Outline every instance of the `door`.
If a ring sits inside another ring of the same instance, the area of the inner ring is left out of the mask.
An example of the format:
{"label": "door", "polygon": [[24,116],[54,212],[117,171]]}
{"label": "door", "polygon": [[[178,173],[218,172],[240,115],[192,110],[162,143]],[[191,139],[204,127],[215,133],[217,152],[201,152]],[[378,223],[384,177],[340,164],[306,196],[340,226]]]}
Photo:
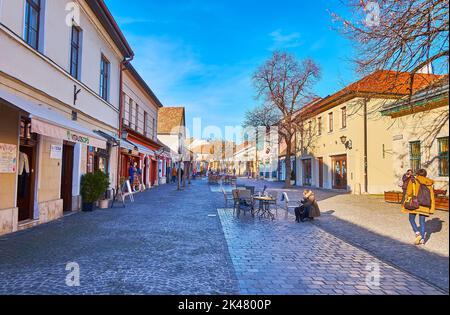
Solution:
{"label": "door", "polygon": [[22,170],[19,169],[19,173],[22,175],[18,175],[17,192],[18,222],[30,220],[34,218],[34,210],[35,182],[35,176],[36,154],[36,145],[21,145],[20,147],[19,166],[23,166]]}
{"label": "door", "polygon": [[307,159],[302,161],[303,165],[303,185],[306,186],[311,186],[312,184],[312,166],[311,159]]}
{"label": "door", "polygon": [[346,154],[341,156],[336,156],[332,158],[333,172],[333,188],[336,189],[347,189],[347,158]]}
{"label": "door", "polygon": [[143,174],[144,180],[143,182],[146,187],[147,187],[148,181],[148,175],[150,171],[149,168],[149,158],[145,156],[144,161]]}
{"label": "door", "polygon": [[322,188],[323,188],[323,175],[324,165],[323,158],[318,158],[318,163],[319,183],[319,187]]}
{"label": "door", "polygon": [[63,201],[63,208],[64,212],[68,212],[72,211],[72,193],[73,179],[74,149],[74,145],[69,143],[64,143],[63,148],[62,166],[61,181],[61,197],[60,197]]}

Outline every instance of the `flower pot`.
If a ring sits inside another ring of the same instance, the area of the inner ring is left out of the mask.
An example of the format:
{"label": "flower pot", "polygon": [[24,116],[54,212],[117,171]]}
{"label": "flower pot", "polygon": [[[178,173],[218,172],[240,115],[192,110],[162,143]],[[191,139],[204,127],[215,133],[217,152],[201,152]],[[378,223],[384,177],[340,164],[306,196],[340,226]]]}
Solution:
{"label": "flower pot", "polygon": [[403,194],[400,192],[385,192],[384,196],[386,202],[391,203],[400,204],[402,199]]}
{"label": "flower pot", "polygon": [[101,209],[105,209],[109,208],[109,200],[105,199],[104,200],[100,200],[99,203],[99,208]]}
{"label": "flower pot", "polygon": [[83,202],[82,209],[85,212],[92,212],[94,209],[94,203],[87,203]]}
{"label": "flower pot", "polygon": [[441,197],[439,196],[435,198],[436,208],[438,210],[449,211],[449,198],[447,197]]}

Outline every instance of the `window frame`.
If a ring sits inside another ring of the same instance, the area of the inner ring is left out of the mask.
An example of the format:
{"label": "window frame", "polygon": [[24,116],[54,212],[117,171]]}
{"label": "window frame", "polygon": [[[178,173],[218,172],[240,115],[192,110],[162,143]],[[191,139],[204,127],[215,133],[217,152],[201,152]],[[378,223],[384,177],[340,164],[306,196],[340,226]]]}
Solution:
{"label": "window frame", "polygon": [[[421,168],[422,164],[422,152],[421,141],[417,140],[419,141],[413,141],[409,142],[410,168],[413,172],[415,172],[419,170]],[[413,155],[413,147],[414,145],[418,145],[419,154],[416,156],[417,155]],[[417,162],[418,160],[418,165],[417,170],[414,166],[414,162]]]}
{"label": "window frame", "polygon": [[107,102],[109,102],[110,76],[110,72],[111,64],[104,54],[101,55],[100,68],[100,81],[99,94],[101,98]]}
{"label": "window frame", "polygon": [[[40,46],[41,19],[42,0],[25,0],[25,9],[24,38],[25,42],[36,50],[39,50]],[[30,34],[31,26],[30,22],[31,16],[32,11],[36,11],[37,15],[37,26],[36,24],[37,29],[32,28],[36,33],[36,40],[35,44],[30,42]]]}
{"label": "window frame", "polygon": [[345,106],[341,108],[341,129],[343,129],[347,128],[347,107]]}
{"label": "window frame", "polygon": [[[71,42],[70,47],[71,45],[70,56],[70,74],[79,81],[81,77],[81,52],[82,46],[81,41],[82,43],[81,35],[82,37],[82,32],[81,28],[75,25],[72,25],[71,34]],[[76,49],[77,51],[77,59],[76,66],[77,67],[73,68],[74,64],[73,57],[73,50]],[[79,33],[78,34],[78,41],[76,44],[74,41],[74,30]],[[76,71],[75,75],[74,71]]]}
{"label": "window frame", "polygon": [[317,120],[318,136],[321,136],[322,134],[322,117],[318,117]]}
{"label": "window frame", "polygon": [[334,114],[335,113],[331,112],[329,113],[328,114],[328,132],[330,133],[334,132]]}
{"label": "window frame", "polygon": [[[438,148],[438,171],[439,177],[448,177],[449,175],[449,164],[448,166],[449,160],[449,148],[448,150],[449,142],[449,137],[439,137],[441,138],[437,138]],[[447,174],[443,173],[441,164],[443,159],[446,159],[447,161]],[[441,142],[443,141],[446,140],[447,142],[447,152],[445,152],[441,151]]]}

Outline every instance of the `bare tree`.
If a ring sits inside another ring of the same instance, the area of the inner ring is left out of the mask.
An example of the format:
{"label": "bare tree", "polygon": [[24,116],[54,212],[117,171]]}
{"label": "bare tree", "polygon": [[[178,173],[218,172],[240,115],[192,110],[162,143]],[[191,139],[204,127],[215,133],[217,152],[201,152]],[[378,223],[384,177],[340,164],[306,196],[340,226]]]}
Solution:
{"label": "bare tree", "polygon": [[[288,161],[292,154],[292,144],[297,128],[294,114],[311,99],[311,94],[310,89],[320,76],[320,71],[315,62],[309,59],[300,62],[292,55],[280,52],[274,52],[271,58],[262,65],[254,75],[253,79],[257,92],[258,98],[262,98],[267,104],[278,109],[281,113],[281,118],[277,124],[280,137],[287,144],[286,154]],[[285,187],[291,187],[290,176],[286,176]],[[290,163],[286,163],[286,174],[291,174],[291,167]]]}
{"label": "bare tree", "polygon": [[276,124],[281,118],[281,114],[278,108],[267,103],[257,107],[252,110],[246,112],[245,119],[243,125],[246,135],[248,138],[249,143],[255,143],[255,157],[256,163],[255,167],[257,172],[259,172],[258,141],[260,137],[260,133],[265,135],[270,132],[270,128]]}
{"label": "bare tree", "polygon": [[[387,74],[385,81],[390,81],[386,88],[393,90],[402,85],[407,87],[407,100],[412,107],[411,99],[414,93],[428,85],[431,92],[433,86],[442,84],[443,80],[431,75],[424,75],[434,73],[448,75],[449,59],[449,0],[373,0],[369,1],[359,0],[347,0],[343,2],[350,8],[351,18],[347,19],[336,14],[332,14],[335,21],[339,23],[339,30],[357,46],[357,56],[355,60],[359,73],[368,74],[380,70],[389,70],[397,79]],[[442,112],[440,116],[435,119],[442,123],[435,126],[435,130],[439,130],[448,122],[449,114],[448,110]],[[409,73],[409,78],[406,82],[401,78],[405,73]]]}
{"label": "bare tree", "polygon": [[359,71],[365,74],[372,73],[377,70],[391,70],[399,73],[406,72],[413,74],[421,72],[433,62],[442,70],[448,74],[449,40],[449,24],[448,20],[449,0],[381,0],[377,1],[349,0],[345,2],[352,12],[352,19],[346,19],[333,13],[334,20],[342,23],[340,29],[344,35],[356,44],[358,55],[356,61]]}

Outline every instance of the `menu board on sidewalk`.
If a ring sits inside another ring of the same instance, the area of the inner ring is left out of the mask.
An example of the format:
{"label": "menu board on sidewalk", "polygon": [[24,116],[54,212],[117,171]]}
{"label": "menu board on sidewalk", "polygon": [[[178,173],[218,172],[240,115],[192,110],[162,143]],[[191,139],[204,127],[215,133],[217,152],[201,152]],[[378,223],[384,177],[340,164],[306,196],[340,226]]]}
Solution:
{"label": "menu board on sidewalk", "polygon": [[0,143],[0,173],[16,173],[17,163],[17,147],[16,145]]}

